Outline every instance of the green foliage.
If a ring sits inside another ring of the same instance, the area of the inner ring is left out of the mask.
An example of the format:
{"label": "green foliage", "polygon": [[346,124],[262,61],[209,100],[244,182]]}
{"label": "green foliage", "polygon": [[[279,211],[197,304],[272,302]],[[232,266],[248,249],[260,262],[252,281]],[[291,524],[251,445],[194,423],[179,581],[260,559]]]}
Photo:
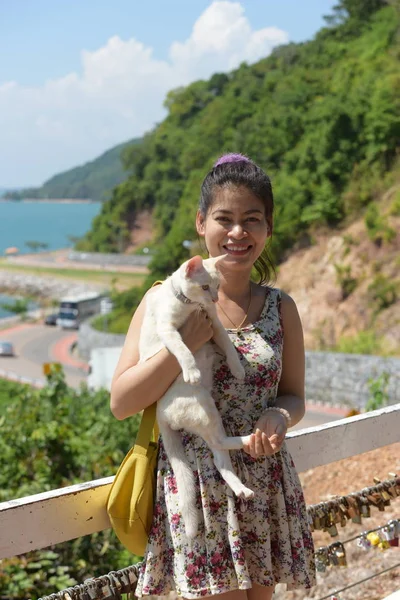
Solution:
{"label": "green foliage", "polygon": [[31,389],[27,386],[23,386],[20,384],[10,381],[0,379],[0,414],[4,414],[4,411],[11,398],[20,393],[24,389]]}
{"label": "green foliage", "polygon": [[371,203],[368,207],[365,216],[365,223],[369,237],[378,247],[384,242],[389,243],[395,239],[396,233],[394,229],[389,226],[387,218],[382,215],[379,210],[379,206],[375,203]]}
{"label": "green foliage", "polygon": [[392,280],[382,274],[378,274],[368,288],[368,293],[369,303],[376,314],[392,306],[398,300],[399,282],[400,281]]}
{"label": "green foliage", "polygon": [[340,338],[336,346],[332,350],[336,352],[355,354],[376,355],[380,355],[384,354],[382,341],[379,339],[374,331],[360,331],[356,336],[344,336]]}
{"label": "green foliage", "polygon": [[373,378],[368,378],[368,384],[370,396],[365,407],[365,411],[369,411],[376,410],[388,404],[389,400],[388,387],[390,379],[390,374],[384,371],[380,376],[375,379]]}
{"label": "green foliage", "polygon": [[342,293],[342,298],[345,299],[356,289],[358,283],[356,278],[352,277],[351,272],[351,265],[345,265],[335,264],[336,275],[337,281],[341,289]]}
{"label": "green foliage", "polygon": [[394,216],[400,216],[400,191],[398,191],[390,207],[390,214]]}
{"label": "green foliage", "polygon": [[139,303],[139,299],[137,303],[128,311],[113,311],[107,315],[101,315],[96,317],[91,323],[93,328],[99,331],[105,331],[112,334],[125,334],[128,330],[133,312]]}
{"label": "green foliage", "polygon": [[[105,390],[90,392],[84,385],[78,390],[73,390],[66,385],[63,374],[53,372],[49,375],[47,386],[40,390],[0,380],[0,405],[1,409],[0,426],[0,501],[9,500],[78,483],[113,475],[134,440],[138,425],[137,417],[118,422],[109,412],[109,395]],[[104,531],[44,550],[32,552],[20,557],[2,560],[0,572],[0,597],[14,599],[29,597],[33,600],[84,580],[130,564],[133,558],[121,546],[111,531]]]}
{"label": "green foliage", "polygon": [[18,298],[12,303],[0,303],[1,308],[7,311],[14,313],[23,317],[26,316],[27,311],[29,303],[29,299],[25,298]]}

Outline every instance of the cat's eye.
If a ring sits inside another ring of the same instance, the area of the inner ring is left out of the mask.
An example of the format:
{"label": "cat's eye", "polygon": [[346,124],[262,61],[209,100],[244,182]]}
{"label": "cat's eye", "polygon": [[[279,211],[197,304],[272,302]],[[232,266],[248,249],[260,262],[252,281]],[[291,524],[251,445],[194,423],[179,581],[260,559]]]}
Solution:
{"label": "cat's eye", "polygon": [[206,291],[209,290],[210,286],[207,284],[203,285],[202,284],[202,289]]}

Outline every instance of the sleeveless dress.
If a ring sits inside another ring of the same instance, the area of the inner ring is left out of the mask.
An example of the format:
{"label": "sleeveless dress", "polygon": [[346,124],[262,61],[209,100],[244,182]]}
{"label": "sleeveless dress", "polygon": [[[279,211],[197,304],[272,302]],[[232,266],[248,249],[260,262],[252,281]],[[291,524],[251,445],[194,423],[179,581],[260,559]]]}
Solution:
{"label": "sleeveless dress", "polygon": [[[312,587],[315,583],[314,551],[302,489],[293,461],[284,443],[280,451],[271,457],[253,458],[242,450],[230,451],[234,469],[243,483],[255,492],[254,499],[238,500],[222,478],[214,465],[211,451],[200,437],[180,431],[186,454],[196,476],[197,486],[197,506],[201,512],[199,530],[195,540],[188,541],[179,510],[176,482],[160,438],[156,500],[152,527],[136,590],[137,597],[168,594],[171,590],[185,598],[194,599],[252,587],[252,582],[262,586],[272,586],[278,583],[286,583],[288,589]],[[252,432],[257,420],[265,408],[274,405],[281,374],[283,335],[280,307],[282,294],[277,289],[267,288],[265,305],[258,320],[238,333],[234,330],[227,330],[246,369],[245,382],[239,382],[231,374],[222,354],[218,349],[214,367],[214,386],[213,395],[228,435],[246,435]]]}

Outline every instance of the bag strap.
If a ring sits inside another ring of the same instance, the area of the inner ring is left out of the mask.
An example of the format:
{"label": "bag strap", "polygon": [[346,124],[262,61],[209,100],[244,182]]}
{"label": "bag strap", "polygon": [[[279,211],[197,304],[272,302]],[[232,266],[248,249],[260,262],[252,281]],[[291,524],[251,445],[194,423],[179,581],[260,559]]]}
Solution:
{"label": "bag strap", "polygon": [[153,432],[153,438],[156,443],[160,432],[159,431],[156,419],[156,413],[157,403],[155,402],[146,408],[143,412],[141,421],[135,443],[135,452],[146,455]]}
{"label": "bag strap", "polygon": [[[156,402],[144,409],[134,447],[136,452],[143,454],[147,454],[148,447],[153,433],[153,441],[157,442],[159,435],[159,429],[156,420],[156,410],[157,404]],[[162,279],[153,283],[151,287],[158,285],[163,283]]]}

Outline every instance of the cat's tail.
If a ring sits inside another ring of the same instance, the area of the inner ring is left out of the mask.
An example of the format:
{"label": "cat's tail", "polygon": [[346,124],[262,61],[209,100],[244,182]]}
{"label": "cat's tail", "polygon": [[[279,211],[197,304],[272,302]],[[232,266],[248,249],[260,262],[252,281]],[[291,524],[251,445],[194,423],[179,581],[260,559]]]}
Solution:
{"label": "cat's tail", "polygon": [[249,434],[248,436],[243,436],[227,437],[217,444],[215,444],[215,448],[222,450],[235,450],[242,449],[245,443],[249,443],[250,438]]}
{"label": "cat's tail", "polygon": [[172,467],[175,476],[179,497],[179,503],[187,537],[192,539],[196,536],[198,529],[198,512],[196,506],[196,487],[194,474],[186,457],[180,433],[170,428],[168,424],[159,422],[159,424],[164,446]]}

